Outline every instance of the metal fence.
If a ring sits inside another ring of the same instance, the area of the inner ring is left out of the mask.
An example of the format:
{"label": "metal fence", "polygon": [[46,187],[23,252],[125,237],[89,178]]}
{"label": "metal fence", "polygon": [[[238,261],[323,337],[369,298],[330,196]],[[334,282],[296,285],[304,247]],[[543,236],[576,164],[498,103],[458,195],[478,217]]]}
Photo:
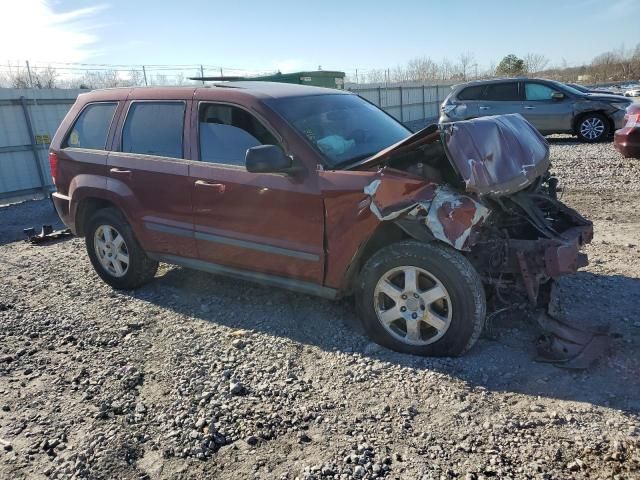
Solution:
{"label": "metal fence", "polygon": [[[74,89],[8,89],[0,88],[0,199],[28,195],[40,192],[47,193],[53,190],[47,156],[49,144],[60,123],[82,90]],[[396,86],[360,87],[352,87],[352,91],[380,107],[413,130],[416,130],[438,118],[439,106],[449,92],[449,85],[417,86]]]}
{"label": "metal fence", "polygon": [[362,87],[352,86],[350,90],[378,106],[410,128],[416,130],[437,119],[439,115],[439,107],[450,91],[450,85],[408,86],[394,86]]}
{"label": "metal fence", "polygon": [[52,137],[81,90],[45,89],[0,89],[0,198],[16,197],[40,192],[48,193],[53,189],[47,156],[47,151]]}

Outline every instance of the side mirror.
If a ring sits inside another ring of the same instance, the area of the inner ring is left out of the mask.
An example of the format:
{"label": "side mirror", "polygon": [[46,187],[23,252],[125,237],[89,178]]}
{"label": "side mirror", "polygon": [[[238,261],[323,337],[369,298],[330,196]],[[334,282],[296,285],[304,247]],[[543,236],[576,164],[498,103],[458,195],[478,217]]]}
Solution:
{"label": "side mirror", "polygon": [[249,148],[246,153],[245,159],[245,163],[247,171],[255,173],[282,173],[290,170],[292,166],[292,162],[291,158],[287,156],[280,146],[272,145],[261,145],[255,147]]}
{"label": "side mirror", "polygon": [[565,94],[560,92],[555,92],[551,94],[551,99],[557,101],[562,100],[565,98]]}

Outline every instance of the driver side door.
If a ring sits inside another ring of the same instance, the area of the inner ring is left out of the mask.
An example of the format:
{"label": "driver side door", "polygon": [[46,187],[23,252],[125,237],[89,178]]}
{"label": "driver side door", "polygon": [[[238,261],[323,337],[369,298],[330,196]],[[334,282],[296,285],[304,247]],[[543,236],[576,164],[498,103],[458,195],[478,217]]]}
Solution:
{"label": "driver side door", "polygon": [[324,272],[324,251],[323,244],[324,214],[323,201],[317,186],[317,173],[306,171],[296,176],[281,174],[247,172],[245,165],[246,149],[259,145],[280,143],[274,131],[252,113],[237,105],[213,102],[201,102],[193,114],[198,136],[197,147],[189,172],[192,184],[193,214],[196,244],[200,260],[229,268],[321,284]]}

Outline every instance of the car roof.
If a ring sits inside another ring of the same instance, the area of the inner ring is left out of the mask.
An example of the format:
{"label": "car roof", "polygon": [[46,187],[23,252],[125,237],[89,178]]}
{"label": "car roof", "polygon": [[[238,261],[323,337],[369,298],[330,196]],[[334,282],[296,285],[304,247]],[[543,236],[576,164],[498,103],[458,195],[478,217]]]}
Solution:
{"label": "car roof", "polygon": [[206,91],[216,92],[216,96],[225,91],[233,92],[233,96],[239,95],[261,99],[333,94],[353,94],[348,91],[319,87],[275,82],[255,81],[235,81],[203,86],[161,87],[124,87],[94,90],[81,95],[87,100],[93,100],[94,98],[120,100],[128,98],[133,100],[138,99],[183,99],[198,93],[199,96],[206,97]]}
{"label": "car roof", "polygon": [[457,90],[461,88],[471,86],[478,85],[482,85],[495,83],[499,83],[511,81],[535,81],[555,83],[561,83],[551,80],[542,78],[526,77],[500,77],[498,78],[475,80],[470,81],[454,85],[451,89]]}

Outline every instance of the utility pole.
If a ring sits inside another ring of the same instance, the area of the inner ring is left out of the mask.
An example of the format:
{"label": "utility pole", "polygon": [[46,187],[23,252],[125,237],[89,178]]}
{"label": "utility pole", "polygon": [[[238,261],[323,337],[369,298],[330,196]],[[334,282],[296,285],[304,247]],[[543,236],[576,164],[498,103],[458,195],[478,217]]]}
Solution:
{"label": "utility pole", "polygon": [[146,74],[146,70],[144,65],[142,65],[143,74],[145,85],[146,86],[148,86],[147,76]]}
{"label": "utility pole", "polygon": [[28,73],[29,81],[31,88],[34,88],[34,86],[31,71],[28,59],[26,62],[26,66]]}
{"label": "utility pole", "polygon": [[220,76],[222,80],[224,78],[223,71],[222,67],[220,67]]}
{"label": "utility pole", "polygon": [[202,82],[203,86],[205,84],[204,77],[204,72],[203,65],[200,65],[200,69],[201,73]]}

